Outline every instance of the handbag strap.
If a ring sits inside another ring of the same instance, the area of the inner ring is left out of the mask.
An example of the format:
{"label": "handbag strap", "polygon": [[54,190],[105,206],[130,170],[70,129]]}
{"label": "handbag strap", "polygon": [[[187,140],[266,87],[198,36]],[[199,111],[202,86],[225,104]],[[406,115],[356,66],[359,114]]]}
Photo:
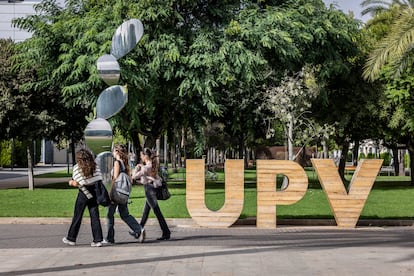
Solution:
{"label": "handbag strap", "polygon": [[122,160],[116,160],[120,165],[120,172],[125,172],[126,170],[125,166]]}

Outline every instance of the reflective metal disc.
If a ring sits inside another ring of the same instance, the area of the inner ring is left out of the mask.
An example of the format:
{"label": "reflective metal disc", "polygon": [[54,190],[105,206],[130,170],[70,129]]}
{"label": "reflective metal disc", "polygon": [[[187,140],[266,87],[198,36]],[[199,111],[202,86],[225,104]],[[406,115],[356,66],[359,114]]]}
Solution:
{"label": "reflective metal disc", "polygon": [[107,84],[110,86],[118,84],[118,83],[120,76],[120,67],[118,63],[116,58],[112,55],[102,55],[97,61],[97,69],[100,76],[105,82]]}
{"label": "reflective metal disc", "polygon": [[141,38],[143,34],[144,28],[143,30],[143,25],[141,21],[137,19],[131,19],[121,24],[117,29],[114,35],[113,34],[111,49],[111,54],[118,59],[124,56],[128,53],[134,48]]}
{"label": "reflective metal disc", "polygon": [[91,121],[87,126],[84,132],[85,138],[85,142],[88,148],[96,155],[102,152],[107,151],[111,151],[113,137],[113,133],[112,128],[108,121],[102,118],[98,118]]}
{"label": "reflective metal disc", "polygon": [[108,119],[116,114],[124,107],[128,100],[128,97],[126,87],[115,85],[117,86],[112,86],[106,89],[102,92],[98,98],[96,107],[97,113],[97,118]]}
{"label": "reflective metal disc", "polygon": [[103,178],[103,182],[109,189],[108,185],[112,182],[111,170],[112,172],[113,166],[113,156],[112,152],[108,151],[106,151],[98,154],[95,160],[99,167]]}

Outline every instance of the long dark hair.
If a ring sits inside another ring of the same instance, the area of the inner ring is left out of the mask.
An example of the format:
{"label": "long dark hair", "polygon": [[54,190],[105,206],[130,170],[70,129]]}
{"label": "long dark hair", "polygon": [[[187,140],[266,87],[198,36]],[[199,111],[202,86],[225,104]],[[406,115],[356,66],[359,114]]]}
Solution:
{"label": "long dark hair", "polygon": [[81,149],[76,152],[76,159],[77,163],[81,170],[83,174],[86,178],[93,176],[93,175],[96,170],[96,164],[94,158],[92,154],[89,150],[85,149]]}
{"label": "long dark hair", "polygon": [[121,144],[120,144],[116,146],[115,145],[114,150],[118,153],[121,160],[124,164],[125,168],[125,172],[129,175],[130,169],[128,159],[128,152],[125,146]]}
{"label": "long dark hair", "polygon": [[155,152],[148,148],[144,148],[143,151],[144,155],[147,155],[151,161],[152,163],[151,176],[155,178],[158,175],[159,163],[158,157]]}

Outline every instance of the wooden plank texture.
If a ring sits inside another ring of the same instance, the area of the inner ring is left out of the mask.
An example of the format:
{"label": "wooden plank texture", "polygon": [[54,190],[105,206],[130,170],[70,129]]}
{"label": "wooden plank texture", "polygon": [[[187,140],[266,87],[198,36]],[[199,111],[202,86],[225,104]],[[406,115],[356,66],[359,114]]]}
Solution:
{"label": "wooden plank texture", "polygon": [[225,165],[225,201],[223,207],[217,211],[213,211],[208,208],[205,203],[205,163],[204,159],[195,159],[191,160],[187,160],[186,187],[186,202],[188,211],[193,220],[199,225],[205,227],[211,227],[222,228],[229,227],[236,222],[242,212],[244,201],[244,167],[243,160],[226,160]]}
{"label": "wooden plank texture", "polygon": [[349,192],[347,192],[343,183],[339,175],[338,170],[332,159],[312,159],[312,163],[318,175],[319,180],[327,196],[330,206],[335,218],[338,227],[345,228],[355,228],[367,198],[375,181],[377,175],[381,167],[383,160],[379,159],[369,159],[361,160],[353,175],[349,187]]}
{"label": "wooden plank texture", "polygon": [[[295,203],[303,198],[307,190],[308,184],[308,179],[306,173],[300,165],[292,161],[286,160],[257,160],[257,228],[276,228],[276,205],[289,205]],[[289,185],[284,191],[276,191],[276,179],[277,175],[285,175],[289,180]]]}

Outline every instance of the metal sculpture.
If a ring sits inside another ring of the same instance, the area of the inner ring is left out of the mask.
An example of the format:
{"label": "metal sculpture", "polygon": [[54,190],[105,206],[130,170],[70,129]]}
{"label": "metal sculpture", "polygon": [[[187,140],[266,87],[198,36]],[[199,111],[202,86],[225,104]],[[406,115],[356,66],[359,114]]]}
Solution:
{"label": "metal sculpture", "polygon": [[99,165],[104,178],[104,182],[108,183],[111,179],[110,174],[113,164],[113,158],[111,150],[113,139],[113,133],[112,128],[107,119],[117,114],[125,106],[128,101],[127,88],[124,86],[117,85],[120,78],[120,67],[117,60],[127,54],[137,45],[143,34],[143,25],[141,21],[137,19],[131,19],[121,24],[117,29],[112,38],[112,42],[110,50],[111,54],[106,54],[98,58],[97,63],[98,74],[104,82],[110,86],[102,92],[98,98],[96,108],[96,119],[92,120],[87,126],[85,130],[85,142],[88,148],[97,156],[96,160]]}

